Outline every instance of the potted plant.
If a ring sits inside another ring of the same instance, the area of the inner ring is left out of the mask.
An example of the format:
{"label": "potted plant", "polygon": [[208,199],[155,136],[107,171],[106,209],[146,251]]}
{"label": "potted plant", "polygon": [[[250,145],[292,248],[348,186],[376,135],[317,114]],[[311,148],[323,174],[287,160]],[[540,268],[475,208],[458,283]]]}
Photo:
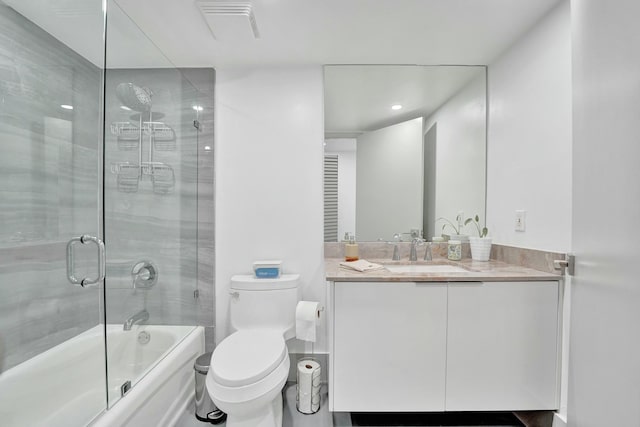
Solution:
{"label": "potted plant", "polygon": [[481,228],[479,221],[479,216],[475,214],[475,217],[466,219],[464,223],[466,225],[473,222],[478,232],[478,237],[470,236],[469,240],[471,249],[472,259],[476,261],[489,261],[490,256],[492,241],[491,237],[487,237],[488,229],[486,226]]}
{"label": "potted plant", "polygon": [[462,214],[458,214],[456,217],[457,224],[443,217],[438,218],[438,221],[442,220],[444,223],[441,230],[441,233],[444,234],[446,228],[448,227],[452,229],[455,233],[448,236],[450,240],[458,240],[462,242],[467,242],[470,236],[461,234],[462,228],[465,224],[463,220]]}

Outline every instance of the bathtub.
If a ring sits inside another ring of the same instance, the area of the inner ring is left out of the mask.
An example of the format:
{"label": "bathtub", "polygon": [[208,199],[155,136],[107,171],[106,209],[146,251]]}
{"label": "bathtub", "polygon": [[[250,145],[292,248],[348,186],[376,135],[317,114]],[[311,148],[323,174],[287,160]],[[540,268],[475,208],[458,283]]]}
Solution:
{"label": "bathtub", "polygon": [[[194,394],[193,362],[198,355],[204,353],[204,336],[203,327],[136,325],[129,331],[123,331],[122,325],[107,325],[107,346],[109,378],[108,387],[105,381],[105,368],[103,326],[99,325],[5,372],[0,375],[0,419],[3,427],[43,426],[50,427],[70,427],[91,425],[97,427],[130,426],[172,426]],[[121,399],[121,384],[130,380],[133,386]],[[105,411],[107,399],[105,389],[109,396],[109,409]]]}

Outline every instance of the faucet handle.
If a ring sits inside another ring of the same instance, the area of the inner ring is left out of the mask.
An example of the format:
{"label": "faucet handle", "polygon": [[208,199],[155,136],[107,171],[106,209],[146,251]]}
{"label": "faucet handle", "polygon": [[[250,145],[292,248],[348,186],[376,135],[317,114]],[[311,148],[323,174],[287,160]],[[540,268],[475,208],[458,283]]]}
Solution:
{"label": "faucet handle", "polygon": [[431,242],[425,242],[426,244],[426,248],[424,258],[423,260],[428,261],[432,261],[432,255]]}
{"label": "faucet handle", "polygon": [[399,253],[399,249],[397,244],[395,244],[393,253],[392,260],[397,261],[401,260],[400,259]]}
{"label": "faucet handle", "polygon": [[397,242],[387,242],[387,244],[392,245],[394,245],[392,259],[394,261],[399,261],[400,259],[399,252],[399,248]]}

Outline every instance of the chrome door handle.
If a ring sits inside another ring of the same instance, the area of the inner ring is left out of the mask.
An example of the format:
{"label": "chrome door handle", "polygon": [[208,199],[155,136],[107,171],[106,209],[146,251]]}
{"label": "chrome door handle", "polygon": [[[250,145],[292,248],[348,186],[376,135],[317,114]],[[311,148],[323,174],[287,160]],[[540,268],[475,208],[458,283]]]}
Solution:
{"label": "chrome door handle", "polygon": [[[70,282],[75,285],[79,285],[83,287],[101,282],[105,277],[106,264],[105,251],[105,247],[103,241],[97,237],[86,235],[81,235],[83,236],[73,238],[68,242],[66,250],[67,254],[67,277]],[[75,276],[75,256],[73,246],[78,242],[84,244],[95,243],[98,248],[98,278],[93,279],[86,277],[79,279]]]}

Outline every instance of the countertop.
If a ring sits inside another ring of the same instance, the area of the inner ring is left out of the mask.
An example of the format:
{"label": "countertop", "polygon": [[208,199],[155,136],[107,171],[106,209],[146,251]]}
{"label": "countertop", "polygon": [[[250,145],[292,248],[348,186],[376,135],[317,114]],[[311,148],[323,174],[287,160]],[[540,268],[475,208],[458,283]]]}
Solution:
{"label": "countertop", "polygon": [[470,259],[464,259],[460,261],[450,261],[446,259],[435,259],[431,261],[395,261],[366,258],[373,263],[388,265],[421,265],[428,264],[457,266],[467,270],[466,272],[446,273],[393,273],[385,269],[363,272],[348,270],[339,265],[344,259],[332,258],[325,258],[326,280],[334,282],[352,282],[356,281],[365,282],[465,282],[492,281],[541,281],[558,280],[563,277],[559,274],[553,274],[529,268],[494,260],[490,260],[486,262],[474,261]]}

